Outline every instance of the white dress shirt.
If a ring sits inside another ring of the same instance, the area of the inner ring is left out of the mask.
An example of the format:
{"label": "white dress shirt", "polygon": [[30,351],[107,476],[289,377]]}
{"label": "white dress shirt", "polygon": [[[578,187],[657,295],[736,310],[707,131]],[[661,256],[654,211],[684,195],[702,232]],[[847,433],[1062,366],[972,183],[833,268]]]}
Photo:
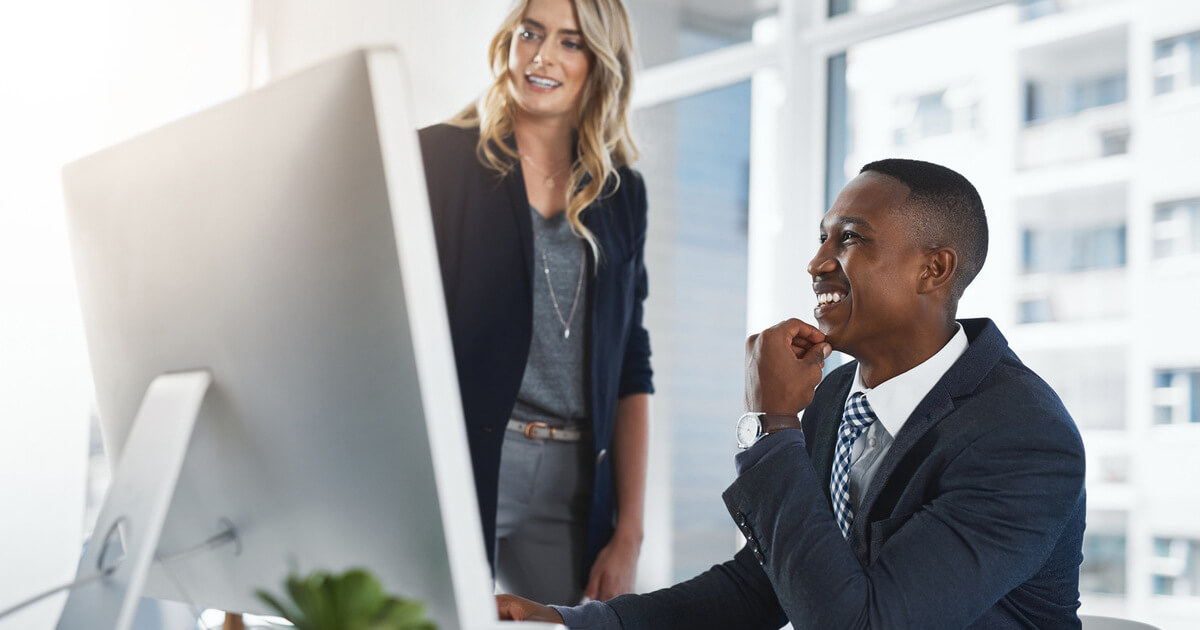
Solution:
{"label": "white dress shirt", "polygon": [[966,350],[968,343],[964,330],[958,325],[958,330],[947,344],[929,359],[873,388],[867,388],[863,382],[860,365],[856,370],[849,397],[858,392],[863,393],[878,419],[855,442],[851,452],[850,501],[854,512],[858,511],[862,497],[899,432],[919,403]]}

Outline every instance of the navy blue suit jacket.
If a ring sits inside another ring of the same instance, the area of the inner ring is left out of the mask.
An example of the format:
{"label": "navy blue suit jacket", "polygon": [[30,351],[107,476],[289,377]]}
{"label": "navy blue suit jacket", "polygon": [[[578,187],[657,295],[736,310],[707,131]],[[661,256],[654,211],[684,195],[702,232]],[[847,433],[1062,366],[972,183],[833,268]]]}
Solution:
{"label": "navy blue suit jacket", "polygon": [[[475,155],[479,129],[465,129],[443,124],[421,129],[419,135],[477,493],[488,558],[493,563],[499,461],[505,427],[517,397],[527,360],[533,328],[533,227],[519,161],[505,177],[483,166]],[[583,213],[583,222],[598,239],[603,256],[599,266],[588,251],[588,330],[585,387],[592,428],[595,467],[588,540],[585,552],[585,573],[612,534],[614,513],[610,451],[617,397],[652,392],[649,338],[642,324],[643,302],[647,294],[647,277],[643,259],[647,211],[644,184],[635,170],[619,168],[620,182]]]}
{"label": "navy blue suit jacket", "polygon": [[754,446],[767,454],[741,473],[724,494],[726,506],[749,540],[735,558],[687,582],[644,596],[624,596],[609,602],[627,629],[777,628],[790,619],[796,629],[1078,628],[1078,577],[1085,517],[1084,450],[1075,424],[1049,386],[1020,362],[991,320],[963,320],[970,347],[919,404],[897,436],[863,498],[848,541],[843,538],[833,516],[828,488],[837,428],[854,375],[854,362],[836,369],[823,381],[802,417],[803,439],[793,431],[775,433]]}

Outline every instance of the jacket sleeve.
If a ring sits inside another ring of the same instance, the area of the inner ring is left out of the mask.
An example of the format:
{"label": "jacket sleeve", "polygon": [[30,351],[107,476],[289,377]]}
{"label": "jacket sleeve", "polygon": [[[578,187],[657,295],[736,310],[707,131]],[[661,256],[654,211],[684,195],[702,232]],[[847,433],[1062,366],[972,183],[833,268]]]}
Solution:
{"label": "jacket sleeve", "polygon": [[744,547],[732,560],[716,566],[692,579],[661,590],[642,595],[624,595],[607,602],[620,618],[624,630],[772,630],[782,627],[787,622],[765,575],[748,549]]}
{"label": "jacket sleeve", "polygon": [[862,566],[840,533],[805,448],[799,444],[773,450],[739,476],[723,496],[735,519],[743,518],[762,552],[763,568],[794,627],[835,630],[845,628],[964,628],[1010,591],[1035,574],[1044,563],[1065,526],[1081,504],[1084,467],[1082,443],[1065,418],[1047,418],[1045,409],[1030,408],[1009,408],[1009,420],[1033,416],[1047,422],[997,422],[997,427],[966,443],[946,466],[934,498],[913,514],[874,524],[892,531],[871,566]]}
{"label": "jacket sleeve", "polygon": [[648,281],[644,258],[644,253],[647,231],[647,217],[648,207],[643,179],[634,171],[628,170],[621,185],[628,186],[634,231],[633,282],[632,306],[629,325],[629,332],[622,364],[618,397],[641,393],[653,393],[652,370],[650,362],[650,346],[649,335],[643,324],[644,302],[648,293]]}

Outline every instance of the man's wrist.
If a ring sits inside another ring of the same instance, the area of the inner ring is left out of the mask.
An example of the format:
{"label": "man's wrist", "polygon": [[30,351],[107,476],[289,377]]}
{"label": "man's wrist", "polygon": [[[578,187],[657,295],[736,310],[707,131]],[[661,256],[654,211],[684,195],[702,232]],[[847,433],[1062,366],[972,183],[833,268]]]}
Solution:
{"label": "man's wrist", "polygon": [[631,544],[640,547],[644,538],[644,534],[641,528],[627,527],[618,526],[614,531],[611,539],[611,543],[618,544]]}
{"label": "man's wrist", "polygon": [[791,429],[797,429],[801,427],[800,419],[797,414],[762,412],[759,416],[763,434],[766,435],[782,430]]}
{"label": "man's wrist", "polygon": [[784,429],[800,428],[800,421],[796,414],[785,414],[754,412],[749,412],[742,415],[736,423],[736,434],[738,446],[743,449],[748,448],[762,438]]}

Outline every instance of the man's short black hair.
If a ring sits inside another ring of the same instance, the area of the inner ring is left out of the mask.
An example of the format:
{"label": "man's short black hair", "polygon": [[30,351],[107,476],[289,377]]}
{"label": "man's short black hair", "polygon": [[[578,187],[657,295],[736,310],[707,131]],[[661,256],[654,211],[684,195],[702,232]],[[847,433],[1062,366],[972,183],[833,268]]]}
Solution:
{"label": "man's short black hair", "polygon": [[913,220],[910,236],[925,247],[948,247],[956,251],[958,262],[957,276],[953,286],[953,296],[956,301],[981,269],[986,257],[988,246],[988,229],[983,203],[975,187],[962,175],[949,168],[929,162],[907,159],[886,159],[866,164],[860,172],[875,172],[895,178],[906,185],[911,191],[902,208]]}

